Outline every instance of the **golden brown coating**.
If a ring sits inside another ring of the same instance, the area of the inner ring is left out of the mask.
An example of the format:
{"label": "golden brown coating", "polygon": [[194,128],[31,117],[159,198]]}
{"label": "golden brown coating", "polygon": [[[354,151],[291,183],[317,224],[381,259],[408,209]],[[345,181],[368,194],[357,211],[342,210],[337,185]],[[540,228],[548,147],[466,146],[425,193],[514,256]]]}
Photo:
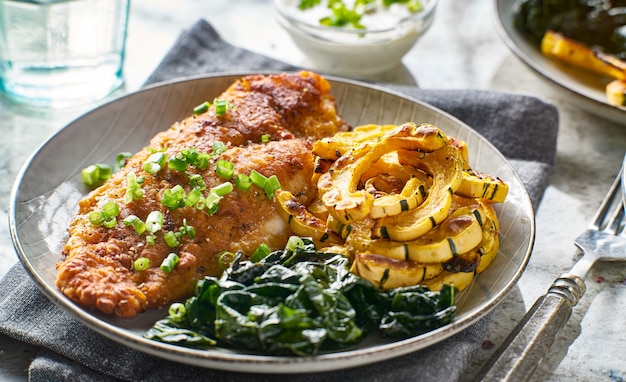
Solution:
{"label": "golden brown coating", "polygon": [[[222,251],[241,252],[249,256],[262,242],[274,249],[282,248],[292,232],[276,212],[274,205],[260,188],[254,186],[248,191],[234,190],[220,201],[218,211],[213,215],[193,207],[171,209],[160,203],[164,191],[178,185],[190,192],[189,174],[200,174],[208,189],[224,182],[215,172],[214,162],[204,170],[190,167],[185,173],[166,168],[155,175],[148,174],[141,168],[153,149],[164,150],[170,158],[182,149],[194,147],[197,151],[210,153],[215,142],[225,143],[229,149],[218,157],[234,163],[236,173],[249,174],[253,169],[266,176],[276,175],[282,186],[307,204],[315,197],[315,187],[311,180],[314,164],[310,141],[345,129],[348,125],[337,115],[334,99],[329,93],[331,87],[324,78],[310,71],[291,74],[246,77],[234,83],[218,98],[228,100],[233,107],[222,115],[216,115],[213,107],[202,115],[189,117],[154,137],[148,147],[131,158],[123,169],[80,201],[78,214],[69,229],[69,238],[63,250],[66,259],[58,264],[57,285],[64,294],[82,306],[122,317],[131,317],[150,308],[162,306],[191,294],[195,281],[207,275],[219,275],[221,271],[217,258]],[[161,211],[164,216],[163,229],[154,235],[155,244],[146,244],[146,234],[138,235],[133,228],[122,223],[127,216],[134,215],[144,221],[151,211]],[[116,201],[121,210],[114,228],[96,227],[89,222],[89,213],[100,210],[108,201]],[[129,173],[144,177],[142,198],[125,204],[126,178]],[[179,230],[184,223],[195,228],[195,237],[181,236],[179,245],[171,249],[164,240],[164,232]],[[181,258],[173,271],[165,274],[158,266],[172,251]],[[133,262],[140,257],[150,259],[150,267],[142,271],[133,270]],[[270,143],[260,143],[263,134],[269,135]]]}

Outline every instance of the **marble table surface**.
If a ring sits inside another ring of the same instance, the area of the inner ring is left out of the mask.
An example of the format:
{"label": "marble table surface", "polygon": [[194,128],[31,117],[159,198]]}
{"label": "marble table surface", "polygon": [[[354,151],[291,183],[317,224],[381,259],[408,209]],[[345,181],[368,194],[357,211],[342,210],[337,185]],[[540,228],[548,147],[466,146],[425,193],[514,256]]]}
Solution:
{"label": "marble table surface", "polygon": [[[379,78],[384,81],[409,84],[416,83],[423,88],[444,89],[487,89],[534,95],[554,104],[560,111],[560,125],[556,164],[543,199],[536,212],[537,235],[532,257],[524,274],[517,285],[495,311],[483,344],[464,379],[469,381],[538,297],[542,295],[557,276],[570,269],[579,255],[573,243],[574,238],[584,229],[619,170],[626,147],[626,127],[590,114],[576,106],[566,94],[538,76],[511,53],[495,30],[493,0],[441,0],[433,27],[404,59],[403,65]],[[307,61],[273,19],[268,0],[132,0],[125,69],[126,87],[114,96],[138,89],[174,42],[178,35],[200,18],[208,19],[227,42],[299,65],[308,65]],[[531,380],[537,381],[626,381],[626,263],[599,263],[588,277],[587,291]],[[6,181],[0,182],[0,278],[17,260],[8,231],[7,209],[11,184],[27,157],[52,134],[94,105],[53,112],[25,110],[0,96],[0,175]],[[0,335],[0,381],[22,381],[27,379],[27,367],[37,349]]]}

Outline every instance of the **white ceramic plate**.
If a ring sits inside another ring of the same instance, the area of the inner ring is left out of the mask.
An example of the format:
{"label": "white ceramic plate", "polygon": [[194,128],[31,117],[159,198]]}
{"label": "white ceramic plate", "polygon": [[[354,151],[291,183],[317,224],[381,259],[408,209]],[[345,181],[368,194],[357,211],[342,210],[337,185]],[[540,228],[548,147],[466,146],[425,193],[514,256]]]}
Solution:
{"label": "white ceramic plate", "polygon": [[626,124],[626,107],[610,105],[607,101],[605,93],[606,80],[601,77],[547,58],[542,55],[538,47],[528,41],[514,25],[514,15],[517,5],[523,0],[494,0],[496,23],[499,35],[515,55],[531,68],[558,88],[565,91],[572,102],[591,113],[621,124]]}
{"label": "white ceramic plate", "polygon": [[533,210],[528,196],[520,180],[506,160],[490,143],[456,119],[430,106],[382,89],[351,81],[330,78],[341,115],[353,125],[369,123],[397,124],[409,121],[432,123],[440,127],[444,132],[468,142],[472,167],[502,177],[511,187],[506,203],[497,206],[501,227],[501,250],[495,260],[470,288],[459,295],[457,316],[451,324],[428,333],[400,341],[393,341],[373,336],[367,338],[359,345],[348,350],[304,358],[294,357],[259,356],[225,349],[195,350],[147,340],[141,336],[154,322],[166,314],[166,309],[150,311],[128,320],[114,318],[80,308],[59,292],[55,285],[56,276],[55,263],[62,260],[61,249],[67,237],[66,230],[77,209],[77,202],[87,191],[81,180],[80,169],[94,163],[112,163],[118,152],[141,150],[153,135],[190,114],[194,106],[217,96],[241,74],[198,78],[158,86],[127,96],[87,113],[58,132],[35,153],[18,176],[11,195],[10,231],[20,259],[44,294],[57,305],[94,330],[120,343],[157,356],[188,364],[219,369],[267,373],[287,373],[332,370],[381,361],[427,347],[460,332],[488,313],[515,284],[523,271],[530,255],[535,233]]}

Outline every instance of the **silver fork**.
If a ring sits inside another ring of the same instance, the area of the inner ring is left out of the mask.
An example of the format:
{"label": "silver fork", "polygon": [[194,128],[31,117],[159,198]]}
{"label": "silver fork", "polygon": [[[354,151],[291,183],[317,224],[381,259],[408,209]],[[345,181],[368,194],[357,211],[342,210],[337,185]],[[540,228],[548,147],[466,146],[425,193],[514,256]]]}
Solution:
{"label": "silver fork", "polygon": [[624,210],[623,189],[621,185],[624,180],[618,175],[596,214],[589,228],[576,238],[575,243],[583,252],[583,256],[568,273],[563,274],[555,280],[545,295],[539,298],[480,371],[477,381],[525,381],[530,377],[554,341],[557,333],[565,325],[571,314],[572,310],[586,290],[584,281],[595,261],[612,260],[626,260],[626,238],[623,233],[624,229]]}

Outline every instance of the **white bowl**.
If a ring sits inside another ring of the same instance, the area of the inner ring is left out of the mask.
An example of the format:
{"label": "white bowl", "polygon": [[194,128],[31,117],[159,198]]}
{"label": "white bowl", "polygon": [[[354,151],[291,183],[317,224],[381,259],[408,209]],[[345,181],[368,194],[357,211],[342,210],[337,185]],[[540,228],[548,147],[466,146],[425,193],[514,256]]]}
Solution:
{"label": "white bowl", "polygon": [[423,10],[400,18],[387,25],[369,26],[365,29],[349,29],[337,27],[326,26],[319,23],[319,18],[309,10],[305,11],[298,9],[299,0],[273,0],[274,13],[279,23],[283,26],[299,49],[303,51],[313,64],[315,69],[325,73],[357,77],[363,77],[387,71],[399,65],[403,57],[414,45],[427,29],[432,25],[438,0],[423,0]]}

